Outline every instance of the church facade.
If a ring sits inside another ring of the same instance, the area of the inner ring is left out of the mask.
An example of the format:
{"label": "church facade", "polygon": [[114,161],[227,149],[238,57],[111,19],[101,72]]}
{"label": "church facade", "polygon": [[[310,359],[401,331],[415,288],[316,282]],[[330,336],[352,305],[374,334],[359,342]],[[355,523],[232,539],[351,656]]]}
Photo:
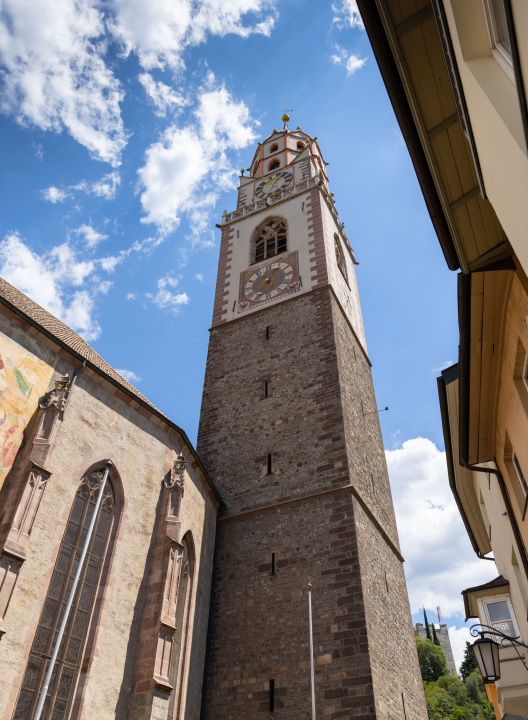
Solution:
{"label": "church facade", "polygon": [[355,276],[355,257],[337,213],[317,139],[288,127],[286,115],[283,128],[259,144],[247,175],[241,174],[237,209],[222,216],[219,268],[196,452],[186,435],[68,328],[6,282],[0,280],[0,580],[0,716],[9,720],[111,720],[244,720],[257,717],[308,718],[311,708],[307,584],[312,583],[316,717],[426,720],[426,711]]}

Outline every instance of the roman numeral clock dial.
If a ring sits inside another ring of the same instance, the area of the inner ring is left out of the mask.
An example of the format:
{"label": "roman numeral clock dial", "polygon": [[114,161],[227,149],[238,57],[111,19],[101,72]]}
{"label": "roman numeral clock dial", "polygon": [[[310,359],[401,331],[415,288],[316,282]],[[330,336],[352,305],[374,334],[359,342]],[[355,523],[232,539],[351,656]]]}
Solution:
{"label": "roman numeral clock dial", "polygon": [[238,313],[244,312],[262,304],[278,299],[284,295],[289,295],[300,290],[300,280],[298,276],[298,262],[297,253],[295,252],[290,255],[281,258],[255,269],[249,269],[241,274],[238,308]]}

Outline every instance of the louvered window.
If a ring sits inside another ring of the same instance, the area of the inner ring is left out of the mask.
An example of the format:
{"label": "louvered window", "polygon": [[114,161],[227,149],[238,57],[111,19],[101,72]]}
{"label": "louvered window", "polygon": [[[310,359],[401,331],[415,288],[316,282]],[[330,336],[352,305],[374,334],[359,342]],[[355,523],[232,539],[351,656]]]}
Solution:
{"label": "louvered window", "polygon": [[[85,475],[77,492],[62,541],[39,623],[35,636],[13,720],[29,720],[33,717],[46,671],[54,648],[60,625],[87,535],[104,473],[102,468]],[[48,690],[42,714],[42,720],[66,720],[69,716],[75,688],[81,664],[83,649],[98,585],[114,513],[114,496],[112,486],[108,477],[103,497],[71,610],[69,620],[63,638]]]}
{"label": "louvered window", "polygon": [[261,228],[257,235],[255,243],[255,263],[280,253],[287,249],[287,231],[284,221],[276,219],[271,221]]}

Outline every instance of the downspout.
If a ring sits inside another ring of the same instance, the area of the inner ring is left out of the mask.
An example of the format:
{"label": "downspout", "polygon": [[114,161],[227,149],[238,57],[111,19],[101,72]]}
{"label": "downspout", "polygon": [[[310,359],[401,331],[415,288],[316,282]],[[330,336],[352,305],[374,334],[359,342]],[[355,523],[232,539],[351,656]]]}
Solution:
{"label": "downspout", "polygon": [[528,556],[526,550],[502,474],[498,469],[496,458],[492,459],[497,469],[481,467],[477,465],[470,465],[468,461],[469,455],[469,436],[470,354],[470,323],[471,301],[471,275],[463,275],[461,272],[458,276],[458,300],[460,337],[459,354],[459,464],[463,467],[474,472],[490,473],[496,476],[511,525],[526,576],[528,579]]}

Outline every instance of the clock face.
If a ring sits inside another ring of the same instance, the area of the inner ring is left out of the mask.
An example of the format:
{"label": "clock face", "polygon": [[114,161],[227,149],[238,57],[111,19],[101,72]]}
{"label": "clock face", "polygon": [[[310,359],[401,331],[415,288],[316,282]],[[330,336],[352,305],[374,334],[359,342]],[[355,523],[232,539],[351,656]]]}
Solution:
{"label": "clock face", "polygon": [[272,299],[285,290],[291,282],[293,277],[293,266],[286,262],[277,262],[268,265],[257,270],[248,278],[244,287],[244,292],[245,296],[249,301],[256,302]]}
{"label": "clock face", "polygon": [[284,171],[270,176],[257,185],[255,192],[256,198],[262,198],[285,189],[290,186],[293,180],[293,174],[288,171]]}

